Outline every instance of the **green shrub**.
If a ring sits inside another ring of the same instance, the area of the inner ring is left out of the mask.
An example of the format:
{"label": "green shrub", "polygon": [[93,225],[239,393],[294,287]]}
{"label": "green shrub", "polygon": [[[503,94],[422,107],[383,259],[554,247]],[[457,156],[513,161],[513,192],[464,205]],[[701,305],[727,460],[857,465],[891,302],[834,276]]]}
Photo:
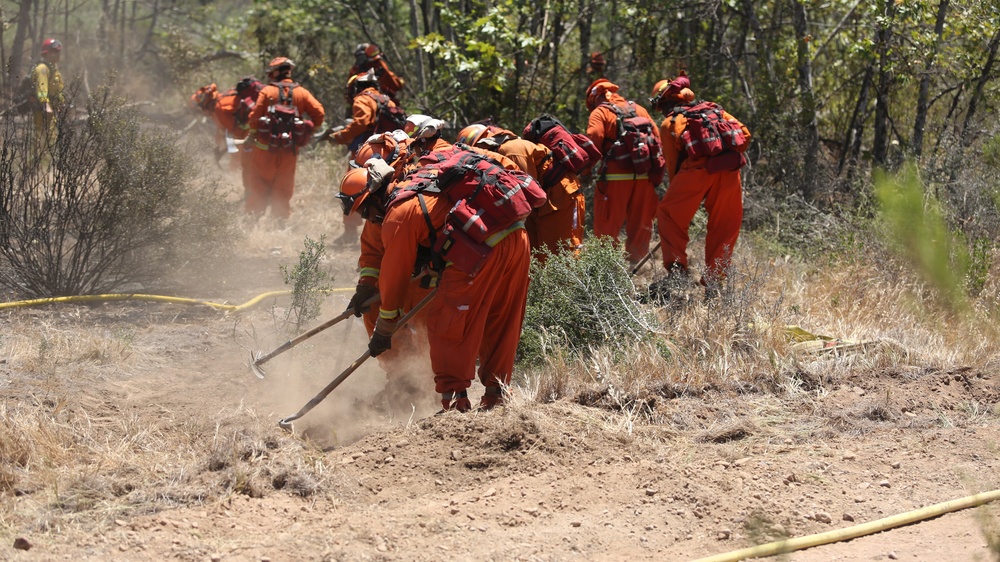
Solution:
{"label": "green shrub", "polygon": [[284,265],[279,266],[284,278],[285,283],[292,286],[292,303],[285,320],[293,320],[296,332],[305,324],[318,317],[321,311],[322,300],[330,288],[329,283],[331,275],[320,267],[320,263],[325,254],[325,234],[318,242],[307,237],[304,241],[304,248],[299,254],[299,262],[291,269]]}
{"label": "green shrub", "polygon": [[578,255],[568,252],[548,256],[544,264],[534,261],[532,266],[527,308],[518,354],[520,363],[529,364],[538,362],[557,348],[585,355],[590,349],[611,343],[623,345],[647,339],[655,323],[640,307],[624,255],[608,238],[591,238]]}
{"label": "green shrub", "polygon": [[965,288],[970,271],[976,276],[976,272],[971,270],[971,257],[962,237],[953,234],[945,220],[945,212],[938,200],[926,192],[915,166],[909,164],[899,173],[892,176],[882,173],[877,176],[875,189],[880,207],[879,216],[888,229],[891,245],[923,278],[933,286],[949,305],[960,308],[964,305],[966,298]]}

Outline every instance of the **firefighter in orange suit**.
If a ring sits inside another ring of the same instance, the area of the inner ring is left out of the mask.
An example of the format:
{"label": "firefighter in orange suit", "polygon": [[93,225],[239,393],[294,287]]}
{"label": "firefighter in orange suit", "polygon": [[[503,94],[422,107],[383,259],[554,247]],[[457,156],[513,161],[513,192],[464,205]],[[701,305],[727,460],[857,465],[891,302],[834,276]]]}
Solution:
{"label": "firefighter in orange suit", "polygon": [[[365,305],[369,300],[379,294],[379,280],[384,249],[382,241],[381,215],[387,193],[383,190],[373,194],[368,189],[369,170],[366,166],[350,169],[342,182],[337,196],[343,205],[345,214],[355,214],[365,219],[361,234],[361,254],[358,261],[359,275],[355,293],[350,300],[348,310],[363,318],[369,337],[373,335],[379,312],[378,305]],[[401,410],[408,404],[408,400],[423,386],[422,373],[418,370],[426,361],[414,360],[429,354],[424,319],[427,315],[423,312],[416,316],[394,336],[392,349],[377,357],[386,374],[387,380],[385,395],[393,409]],[[359,148],[356,164],[363,166],[374,157],[381,166],[380,171],[391,174],[395,180],[401,176],[407,159],[406,139],[394,137],[391,132],[373,138]],[[421,277],[413,276],[402,309],[407,312],[428,294],[431,289],[421,286]]]}
{"label": "firefighter in orange suit", "polygon": [[[443,408],[465,411],[472,408],[466,392],[476,374],[477,360],[479,378],[486,390],[479,407],[489,409],[503,402],[502,385],[509,385],[526,305],[530,256],[530,245],[522,223],[516,223],[494,240],[493,248],[481,270],[473,277],[453,266],[446,266],[436,279],[437,294],[424,311],[436,392],[440,393]],[[410,299],[411,274],[420,254],[430,248],[430,235],[440,230],[452,206],[447,197],[438,193],[425,192],[388,208],[382,223],[382,241],[384,250],[379,279],[381,302],[378,320],[368,347],[375,357],[391,348],[392,334]],[[514,163],[499,155],[492,155],[505,169],[517,168]],[[371,170],[378,170],[380,160],[369,161]]]}
{"label": "firefighter in orange suit", "polygon": [[[687,124],[687,118],[682,114],[673,112],[673,108],[695,101],[695,95],[690,88],[689,78],[683,73],[673,80],[661,80],[654,86],[650,100],[652,105],[666,116],[661,125],[661,137],[669,182],[669,186],[657,209],[658,230],[662,241],[662,253],[664,266],[670,276],[687,276],[688,264],[686,249],[689,240],[688,229],[693,218],[703,201],[708,215],[705,254],[705,274],[700,281],[717,294],[719,281],[724,277],[740,232],[743,213],[741,179],[738,163],[734,169],[710,173],[706,167],[707,157],[687,157],[681,138]],[[721,117],[738,125],[749,144],[751,136],[749,130],[729,113],[723,112]],[[740,155],[735,155],[739,163]]]}
{"label": "firefighter in orange suit", "polygon": [[[212,118],[216,126],[216,142],[224,145],[216,151],[227,151],[226,138],[242,143],[249,134],[249,116],[263,85],[254,77],[243,77],[235,88],[223,93],[218,93],[216,83],[201,88],[191,96],[191,106],[200,110]],[[239,156],[232,159],[231,170],[241,169],[244,192],[244,197],[248,196],[252,178],[252,150],[241,150]],[[221,152],[217,152],[216,157],[221,157]]]}
{"label": "firefighter in orange suit", "polygon": [[[378,103],[374,97],[368,93],[379,95],[378,80],[373,72],[364,72],[352,76],[348,81],[346,90],[352,104],[352,118],[344,129],[334,134],[329,138],[330,142],[336,144],[347,145],[350,157],[353,161],[358,147],[375,132],[378,109]],[[344,215],[344,234],[333,243],[337,244],[355,244],[358,240],[358,230],[362,224],[362,220],[358,213]]]}
{"label": "firefighter in orange suit", "polygon": [[292,103],[298,110],[303,119],[309,119],[315,129],[321,126],[325,116],[324,108],[309,91],[293,82],[291,76],[294,63],[286,57],[276,57],[268,64],[267,73],[270,83],[262,89],[249,118],[250,132],[248,139],[253,139],[252,162],[253,173],[245,203],[245,210],[250,213],[261,215],[270,205],[272,216],[284,219],[290,215],[290,200],[293,194],[297,156],[297,147],[276,148],[264,143],[258,136],[258,127],[271,106],[279,102],[280,92],[279,86],[292,86]]}
{"label": "firefighter in orange suit", "polygon": [[[379,159],[393,168],[391,182],[402,178],[409,155],[407,147],[411,139],[398,137],[392,133],[385,133],[372,137],[358,149],[354,163],[359,167],[349,170],[341,184],[340,191],[337,196],[343,205],[345,214],[355,215],[365,221],[360,236],[361,252],[358,262],[359,277],[355,292],[348,306],[356,316],[362,316],[370,337],[373,332],[378,316],[378,307],[363,306],[369,299],[378,294],[378,283],[384,251],[381,238],[381,209],[387,193],[379,192],[372,196],[367,187],[368,173],[366,166],[371,158]],[[413,299],[404,307],[406,311],[426,295],[428,289],[419,287],[419,281],[411,285]],[[371,202],[367,197],[375,197]]]}
{"label": "firefighter in orange suit", "polygon": [[545,177],[553,172],[552,153],[546,146],[518,137],[512,132],[496,126],[477,123],[466,127],[459,132],[457,142],[496,152],[512,160],[521,170],[530,175],[545,189],[548,196],[547,203],[534,211],[524,223],[535,258],[544,261],[546,253],[540,250],[546,246],[552,253],[568,248],[575,250],[581,248],[584,232],[585,202],[578,177],[569,170],[550,185],[545,184]]}
{"label": "firefighter in orange suit", "polygon": [[[596,185],[593,206],[594,211],[593,228],[595,236],[611,236],[617,243],[622,225],[625,225],[627,239],[625,246],[629,261],[636,264],[648,253],[652,232],[652,222],[656,212],[658,200],[654,185],[648,174],[636,174],[630,162],[609,160],[607,156],[618,135],[618,117],[608,104],[624,109],[629,108],[630,102],[618,94],[619,87],[606,79],[600,78],[592,83],[587,92],[586,105],[591,112],[588,120],[587,135],[606,158]],[[637,115],[648,119],[649,115],[642,106],[635,104],[634,109]]]}
{"label": "firefighter in orange suit", "polygon": [[366,43],[357,44],[354,54],[356,63],[350,69],[351,76],[371,70],[377,78],[381,91],[386,94],[395,102],[399,103],[399,93],[406,82],[394,73],[388,66],[378,45]]}

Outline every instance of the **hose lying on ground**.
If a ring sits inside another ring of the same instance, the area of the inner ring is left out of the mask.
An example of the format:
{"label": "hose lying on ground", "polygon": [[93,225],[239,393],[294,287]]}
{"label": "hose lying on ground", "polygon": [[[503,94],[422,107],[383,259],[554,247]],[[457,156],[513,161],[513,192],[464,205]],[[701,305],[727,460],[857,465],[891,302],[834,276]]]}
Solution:
{"label": "hose lying on ground", "polygon": [[735,562],[746,559],[773,556],[813,547],[852,539],[930,519],[952,512],[985,504],[1000,499],[1000,490],[994,490],[926,507],[905,513],[850,527],[812,535],[778,541],[699,559],[693,562]]}
{"label": "hose lying on ground", "polygon": [[[46,298],[0,303],[0,310],[44,305],[48,304],[71,303],[107,302],[130,300],[151,301],[175,304],[202,305],[229,312],[236,312],[248,310],[268,298],[293,294],[291,290],[283,290],[264,293],[240,305],[234,305],[187,298],[144,294],[114,294],[84,295]],[[336,288],[323,291],[329,293],[337,293],[350,292],[356,290],[352,288]]]}

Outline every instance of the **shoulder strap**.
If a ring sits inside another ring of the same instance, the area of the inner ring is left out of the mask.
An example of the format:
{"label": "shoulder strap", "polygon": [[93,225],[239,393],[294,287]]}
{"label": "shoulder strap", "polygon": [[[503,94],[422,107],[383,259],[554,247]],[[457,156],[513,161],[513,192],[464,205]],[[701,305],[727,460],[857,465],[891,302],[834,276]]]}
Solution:
{"label": "shoulder strap", "polygon": [[279,95],[279,103],[285,104],[287,105],[292,103],[293,99],[293,89],[299,85],[293,82],[292,83],[272,82],[271,85],[277,87]]}

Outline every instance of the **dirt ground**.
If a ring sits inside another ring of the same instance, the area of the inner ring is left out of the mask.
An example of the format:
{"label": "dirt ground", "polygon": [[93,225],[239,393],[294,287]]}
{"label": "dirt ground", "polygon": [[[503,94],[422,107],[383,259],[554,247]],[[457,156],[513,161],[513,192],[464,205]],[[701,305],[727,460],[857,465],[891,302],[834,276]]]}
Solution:
{"label": "dirt ground", "polygon": [[[0,312],[0,332],[58,329],[72,334],[129,332],[130,355],[117,364],[86,360],[58,362],[44,375],[26,374],[0,353],[0,393],[8,407],[17,404],[55,420],[66,412],[85,412],[92,427],[139,427],[154,446],[137,445],[136,459],[166,453],[143,466],[92,459],[90,466],[73,468],[123,489],[68,525],[46,523],[47,491],[23,489],[6,498],[0,520],[1,560],[182,560],[186,561],[387,560],[691,560],[770,541],[843,528],[1000,487],[1000,379],[996,373],[954,368],[907,367],[876,372],[846,372],[808,392],[793,395],[745,394],[709,389],[683,396],[651,395],[643,403],[646,416],[583,396],[542,405],[515,394],[512,405],[494,412],[438,415],[431,389],[405,397],[406,409],[385,407],[385,373],[371,360],[286,434],[276,421],[295,412],[365,349],[364,329],[358,320],[336,326],[268,363],[266,379],[258,380],[248,368],[250,350],[271,350],[289,337],[275,328],[287,302],[276,299],[243,314],[227,314],[207,308],[133,302],[20,309]],[[994,561],[983,530],[998,522],[995,509],[962,511],[903,528],[786,555],[781,559],[799,561],[868,560]],[[284,288],[276,264],[290,263],[298,249],[286,246],[260,255],[240,255],[196,283],[177,283],[178,296],[239,303],[265,291]],[[352,287],[353,249],[334,249],[332,268],[341,273],[335,285]],[[253,443],[213,464],[210,443],[241,443]],[[342,311],[349,293],[327,299],[323,319]],[[17,538],[30,543],[30,550],[14,549]]]}

